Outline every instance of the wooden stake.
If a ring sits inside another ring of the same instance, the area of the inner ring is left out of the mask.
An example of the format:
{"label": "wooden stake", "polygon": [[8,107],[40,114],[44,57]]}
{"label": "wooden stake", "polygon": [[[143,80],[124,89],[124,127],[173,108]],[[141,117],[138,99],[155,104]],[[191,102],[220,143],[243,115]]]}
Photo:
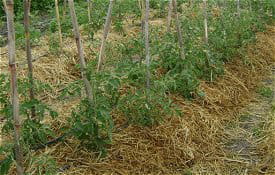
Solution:
{"label": "wooden stake", "polygon": [[114,0],[110,0],[108,11],[104,27],[103,35],[102,40],[100,51],[98,63],[97,70],[98,72],[103,69],[102,68],[104,60],[105,48],[106,42],[109,32],[111,24],[111,17],[113,5]]}
{"label": "wooden stake", "polygon": [[55,0],[55,7],[56,13],[56,17],[58,28],[59,40],[60,48],[61,50],[63,45],[62,36],[61,25],[60,21],[60,17],[58,4],[58,0]]}
{"label": "wooden stake", "polygon": [[239,18],[240,16],[240,0],[237,0],[237,14]]}
{"label": "wooden stake", "polygon": [[190,2],[190,7],[193,7],[194,3],[194,0],[190,0],[189,4]]}
{"label": "wooden stake", "polygon": [[149,0],[146,0],[145,5],[145,47],[146,63],[147,68],[146,79],[146,85],[147,89],[150,89],[150,75],[151,77],[150,72],[150,52],[149,47],[150,49],[149,40],[149,12],[150,8],[149,4]]}
{"label": "wooden stake", "polygon": [[74,32],[74,36],[75,38],[78,51],[78,55],[80,59],[80,63],[81,71],[82,78],[84,82],[87,98],[92,106],[94,106],[94,102],[93,93],[92,87],[88,79],[86,67],[86,63],[84,57],[84,53],[82,44],[81,39],[78,22],[77,19],[75,11],[74,2],[73,0],[68,0],[69,4],[70,12],[73,25]]}
{"label": "wooden stake", "polygon": [[172,14],[173,6],[173,2],[172,1],[174,0],[170,0],[168,6],[168,10],[167,25],[167,32],[170,33],[171,31],[171,24]]}
{"label": "wooden stake", "polygon": [[173,4],[173,7],[175,15],[176,25],[178,37],[178,39],[180,50],[180,55],[182,59],[185,59],[185,56],[183,44],[183,37],[181,29],[181,26],[178,13],[177,10],[177,2],[176,0],[172,0]]}
{"label": "wooden stake", "polygon": [[[31,1],[29,0],[24,0],[24,27],[25,31],[26,49],[26,54],[28,66],[28,70],[29,86],[30,86],[29,91],[30,95],[30,99],[32,102],[35,98],[34,93],[34,88],[33,71],[32,57],[31,50],[30,32],[30,11]],[[34,105],[31,109],[31,116],[33,120],[35,117],[35,108]]]}
{"label": "wooden stake", "polygon": [[23,159],[22,148],[20,142],[20,135],[21,123],[19,113],[19,100],[17,86],[16,63],[15,65],[15,39],[14,18],[14,1],[12,0],[6,0],[7,23],[8,31],[8,45],[9,61],[9,65],[11,76],[11,98],[13,110],[14,125],[14,129],[15,149],[15,156],[17,173],[18,175],[22,175],[24,174],[23,165]]}
{"label": "wooden stake", "polygon": [[63,3],[63,15],[62,19],[64,20],[66,15],[66,11],[67,7],[66,9],[67,5],[67,0],[64,0]]}
{"label": "wooden stake", "polygon": [[146,10],[145,5],[146,1],[145,3],[145,0],[141,0],[141,29],[143,34],[145,31],[144,32],[145,28],[145,16],[144,13],[145,15],[144,11]]}
{"label": "wooden stake", "polygon": [[3,2],[4,11],[7,13],[6,10],[7,9],[6,0],[2,0]]}
{"label": "wooden stake", "polygon": [[88,18],[89,24],[91,21],[91,1],[89,0],[87,0],[87,4],[88,8],[87,7]]}
{"label": "wooden stake", "polygon": [[208,17],[207,8],[207,0],[203,0],[203,3],[204,7],[203,5],[204,17],[204,23],[205,37],[205,43],[208,44],[208,19],[207,15]]}

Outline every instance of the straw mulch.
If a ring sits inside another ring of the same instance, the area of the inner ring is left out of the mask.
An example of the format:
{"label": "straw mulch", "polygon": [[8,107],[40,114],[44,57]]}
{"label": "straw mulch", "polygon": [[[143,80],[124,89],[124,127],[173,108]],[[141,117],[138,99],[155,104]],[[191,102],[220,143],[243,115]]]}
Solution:
{"label": "straw mulch", "polygon": [[[177,174],[186,173],[188,168],[195,166],[208,167],[205,169],[200,169],[198,173],[214,172],[219,173],[228,172],[224,167],[226,154],[223,150],[221,141],[225,139],[225,126],[230,122],[236,120],[242,108],[251,102],[258,84],[268,73],[270,65],[275,62],[275,28],[273,27],[266,32],[258,34],[257,44],[248,46],[247,51],[247,58],[240,57],[235,59],[227,64],[225,70],[225,74],[213,83],[202,82],[200,88],[207,96],[203,99],[196,99],[193,101],[187,101],[180,97],[173,95],[171,97],[175,103],[179,105],[184,115],[183,117],[167,117],[161,125],[148,128],[143,128],[131,125],[128,127],[113,133],[113,142],[108,151],[107,157],[102,159],[98,159],[97,155],[84,149],[76,139],[69,138],[64,142],[46,149],[47,154],[51,155],[57,160],[59,167],[69,167],[63,174]],[[60,87],[66,82],[70,82],[76,79],[76,75],[72,73],[73,67],[75,60],[51,56],[44,59],[38,60],[35,64],[35,77],[39,80],[53,84],[61,84]],[[47,102],[53,106],[60,113],[60,117],[53,121],[49,121],[58,128],[65,124],[66,119],[70,114],[71,109],[78,103],[79,99],[67,100],[61,103],[47,97]],[[274,155],[274,146],[270,145],[265,148],[268,154]],[[117,126],[122,125],[119,114],[113,114]],[[68,48],[73,44],[68,44],[65,49],[67,54],[71,52],[74,55],[72,48]],[[26,69],[21,69],[19,75],[26,75]],[[71,39],[68,43],[74,43]],[[54,64],[56,60],[59,64]],[[39,49],[39,53],[43,52]]]}
{"label": "straw mulch", "polygon": [[[235,59],[227,64],[225,74],[213,83],[202,82],[200,87],[206,94],[206,99],[196,99],[193,101],[187,101],[180,97],[176,96],[171,96],[175,103],[179,105],[184,115],[183,117],[171,117],[166,119],[161,125],[150,128],[143,128],[132,125],[124,129],[114,132],[113,139],[113,143],[108,150],[108,154],[106,158],[99,160],[97,156],[93,153],[84,149],[80,143],[71,137],[64,143],[60,143],[52,147],[47,149],[47,152],[54,156],[61,167],[71,167],[63,173],[66,174],[171,174],[178,174],[186,172],[188,168],[195,166],[201,168],[196,172],[201,173],[217,172],[215,173],[230,173],[230,168],[226,166],[226,152],[224,152],[222,140],[225,140],[225,128],[228,123],[236,120],[241,110],[252,101],[258,84],[269,72],[269,65],[275,62],[275,28],[271,28],[265,33],[261,33],[257,35],[257,44],[248,46],[247,51],[247,58],[240,57]],[[70,105],[70,102],[66,102],[65,107],[59,110],[65,111],[69,111],[75,104]],[[119,114],[113,114],[117,125],[121,124]],[[268,153],[273,155],[272,150],[273,148],[270,144],[266,149]],[[272,166],[271,163],[266,166]]]}

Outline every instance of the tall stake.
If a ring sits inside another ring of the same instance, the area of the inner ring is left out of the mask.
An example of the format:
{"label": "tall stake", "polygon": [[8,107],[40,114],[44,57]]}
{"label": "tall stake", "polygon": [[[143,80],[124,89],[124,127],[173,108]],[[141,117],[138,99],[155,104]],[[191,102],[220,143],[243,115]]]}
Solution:
{"label": "tall stake", "polygon": [[203,8],[204,14],[204,23],[205,37],[205,43],[208,44],[208,21],[207,23],[208,18],[207,15],[208,17],[207,8],[207,0],[203,0],[203,4],[204,4]]}
{"label": "tall stake", "polygon": [[24,172],[23,167],[23,157],[22,150],[20,142],[20,135],[21,123],[19,113],[19,100],[17,86],[16,64],[15,59],[15,39],[14,18],[14,1],[12,0],[6,0],[7,23],[8,31],[8,39],[9,65],[11,76],[11,98],[13,110],[14,125],[14,129],[15,149],[15,155],[17,174],[19,175],[23,175]]}
{"label": "tall stake", "polygon": [[111,24],[111,17],[113,5],[113,1],[115,0],[110,0],[107,16],[104,27],[103,35],[102,40],[100,51],[97,70],[99,72],[102,68],[102,67],[104,60],[105,48],[106,42],[110,28]]}
{"label": "tall stake", "polygon": [[63,3],[63,14],[62,18],[64,21],[66,14],[67,7],[66,9],[67,5],[67,0],[64,0]]}
{"label": "tall stake", "polygon": [[87,0],[87,6],[88,20],[90,24],[91,21],[91,0]]}
{"label": "tall stake", "polygon": [[58,0],[55,0],[55,3],[56,17],[58,27],[59,41],[60,45],[60,49],[62,49],[63,42],[62,39],[62,33],[61,28],[60,17],[58,4]]}
{"label": "tall stake", "polygon": [[[24,0],[24,26],[25,32],[26,48],[26,52],[28,67],[28,72],[29,84],[30,88],[29,91],[30,95],[30,99],[32,102],[35,98],[34,93],[34,86],[33,73],[32,56],[31,50],[30,33],[30,12],[31,0]],[[34,105],[31,109],[31,116],[33,120],[35,116],[35,108]]]}
{"label": "tall stake", "polygon": [[150,89],[150,75],[151,77],[150,72],[150,53],[149,46],[150,48],[149,41],[149,8],[150,10],[149,4],[149,0],[146,0],[145,5],[145,47],[146,63],[147,68],[146,73],[147,71],[146,76],[146,83],[147,89]]}
{"label": "tall stake", "polygon": [[73,26],[74,32],[74,36],[75,38],[78,51],[78,55],[80,59],[80,63],[81,71],[82,78],[84,82],[86,94],[89,101],[91,105],[94,105],[94,100],[92,91],[92,87],[88,79],[86,67],[86,63],[84,57],[84,53],[82,44],[80,34],[79,27],[75,11],[74,2],[73,0],[68,0],[69,4],[70,12]]}
{"label": "tall stake", "polygon": [[178,40],[180,48],[180,55],[182,59],[185,59],[185,56],[183,44],[183,37],[182,33],[181,26],[178,13],[177,10],[177,0],[172,0],[173,2],[173,7],[175,15],[176,25],[178,37]]}
{"label": "tall stake", "polygon": [[2,0],[3,2],[3,6],[5,13],[6,11],[7,5],[6,4],[6,0]]}
{"label": "tall stake", "polygon": [[240,16],[240,0],[237,0],[236,4],[237,2],[237,14],[239,18]]}
{"label": "tall stake", "polygon": [[170,0],[168,6],[168,10],[167,25],[167,32],[170,33],[171,29],[171,24],[172,14],[173,6],[173,2],[172,1],[174,0]]}
{"label": "tall stake", "polygon": [[145,0],[141,0],[141,28],[143,34],[145,31],[144,32],[145,28],[145,17],[144,13],[145,9],[145,2],[146,4]]}
{"label": "tall stake", "polygon": [[189,4],[190,2],[190,7],[193,7],[194,3],[194,0],[190,0]]}

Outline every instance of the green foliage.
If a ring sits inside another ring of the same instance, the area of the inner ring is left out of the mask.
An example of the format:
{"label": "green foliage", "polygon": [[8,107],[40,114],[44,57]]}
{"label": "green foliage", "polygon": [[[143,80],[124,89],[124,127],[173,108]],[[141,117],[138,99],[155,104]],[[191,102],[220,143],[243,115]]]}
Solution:
{"label": "green foliage", "polygon": [[273,90],[271,88],[267,87],[262,87],[258,88],[257,92],[264,97],[269,98],[271,98],[273,95]]}
{"label": "green foliage", "polygon": [[[41,102],[42,101],[36,100],[30,101],[28,98],[28,94],[29,86],[28,79],[18,79],[18,91],[21,98],[20,103],[20,116],[22,120],[21,133],[21,142],[26,150],[32,149],[36,146],[42,145],[48,141],[48,139],[54,137],[55,135],[53,131],[49,125],[43,123],[44,117],[49,114],[52,118],[57,117],[57,113],[49,107]],[[10,96],[10,92],[9,79],[6,75],[0,73],[0,115],[5,117],[5,121],[2,130],[2,134],[11,135],[14,129],[13,122],[12,105],[9,100]],[[7,172],[12,162],[14,157],[12,149],[6,149],[8,148],[13,148],[13,146],[2,145],[0,148],[6,150],[8,155],[1,166],[1,172]],[[35,86],[36,90],[42,90],[47,86],[41,83]],[[31,111],[34,107],[36,114],[35,118],[31,118]]]}
{"label": "green foliage", "polygon": [[83,145],[89,149],[96,151],[99,151],[100,155],[106,155],[106,149],[105,149],[108,144],[111,144],[113,123],[110,114],[110,109],[105,104],[99,103],[98,105],[92,106],[87,99],[84,99],[72,113],[72,117],[70,120],[72,127],[72,132],[75,137],[80,140]]}
{"label": "green foliage", "polygon": [[31,168],[25,173],[29,174],[46,175],[50,175],[57,174],[58,172],[58,170],[56,162],[53,157],[50,156],[46,154],[40,154],[42,155],[32,156],[30,162],[30,166]]}
{"label": "green foliage", "polygon": [[191,70],[185,69],[178,73],[169,73],[168,76],[164,77],[166,78],[167,85],[170,91],[178,93],[187,98],[193,98],[196,93],[197,95],[197,89],[199,85],[199,81]]}
{"label": "green foliage", "polygon": [[49,38],[49,49],[50,53],[55,55],[59,55],[61,50],[60,47],[60,45],[58,37],[56,34],[51,34]]}
{"label": "green foliage", "polygon": [[[32,0],[31,3],[32,4],[31,7],[32,11],[36,11],[45,12],[54,6],[54,0]],[[14,0],[14,10],[16,15],[21,16],[21,20],[23,16],[24,15],[20,15],[23,14],[23,1],[21,0]],[[1,17],[3,13],[4,14],[3,4],[1,2],[0,5],[0,15]]]}
{"label": "green foliage", "polygon": [[82,100],[76,109],[72,112],[72,116],[69,121],[72,127],[72,131],[73,135],[83,143],[87,148],[96,151],[98,151],[103,157],[106,153],[106,146],[111,145],[112,135],[113,123],[111,115],[110,115],[112,108],[116,106],[120,97],[118,90],[120,87],[120,79],[115,75],[107,72],[103,72],[95,75],[89,72],[91,82],[93,82],[94,97],[94,101],[92,105],[87,99]]}
{"label": "green foliage", "polygon": [[152,88],[151,90],[141,89],[135,90],[132,92],[130,91],[123,95],[121,100],[120,100],[118,108],[124,115],[128,120],[129,123],[131,123],[143,126],[149,126],[156,125],[162,122],[165,116],[173,114],[172,113],[172,109],[170,108],[174,105],[172,105],[170,100],[165,96],[165,94],[160,92],[158,88],[158,92]]}
{"label": "green foliage", "polygon": [[[110,109],[116,106],[119,100],[120,96],[119,89],[121,85],[121,79],[116,74],[106,71],[98,73],[95,75],[90,77],[91,82],[93,82],[96,99],[95,103],[103,103],[107,105]],[[92,75],[92,73],[89,74]]]}
{"label": "green foliage", "polygon": [[5,143],[0,146],[0,155],[5,157],[0,163],[0,174],[3,175],[8,174],[9,170],[13,163],[13,156],[12,149],[13,145],[11,144],[9,144]]}
{"label": "green foliage", "polygon": [[[25,46],[25,32],[24,25],[18,22],[15,22],[15,26],[16,30],[15,29],[16,44],[17,46],[21,46],[21,47]],[[38,43],[40,36],[41,38],[41,33],[39,29],[35,29],[34,27],[30,27],[30,34],[31,44],[33,45]]]}

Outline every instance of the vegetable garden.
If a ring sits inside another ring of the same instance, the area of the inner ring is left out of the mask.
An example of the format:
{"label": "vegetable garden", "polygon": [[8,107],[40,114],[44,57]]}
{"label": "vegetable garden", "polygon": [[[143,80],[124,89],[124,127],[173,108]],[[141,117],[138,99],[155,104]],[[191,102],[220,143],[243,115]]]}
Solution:
{"label": "vegetable garden", "polygon": [[[204,172],[194,170],[195,166],[209,162],[211,168],[221,166],[221,157],[225,157],[221,144],[225,136],[225,126],[235,119],[241,108],[249,102],[258,82],[266,75],[267,67],[275,62],[271,47],[273,41],[265,35],[256,34],[269,31],[274,21],[275,0],[203,0],[199,1],[189,0],[66,0],[62,1],[54,0],[3,0],[0,11],[0,57],[0,125],[1,129],[0,150],[0,174],[145,174],[199,174]],[[272,163],[266,165],[266,172],[272,167]],[[257,45],[259,38],[266,42]],[[218,169],[226,174],[226,170]]]}

